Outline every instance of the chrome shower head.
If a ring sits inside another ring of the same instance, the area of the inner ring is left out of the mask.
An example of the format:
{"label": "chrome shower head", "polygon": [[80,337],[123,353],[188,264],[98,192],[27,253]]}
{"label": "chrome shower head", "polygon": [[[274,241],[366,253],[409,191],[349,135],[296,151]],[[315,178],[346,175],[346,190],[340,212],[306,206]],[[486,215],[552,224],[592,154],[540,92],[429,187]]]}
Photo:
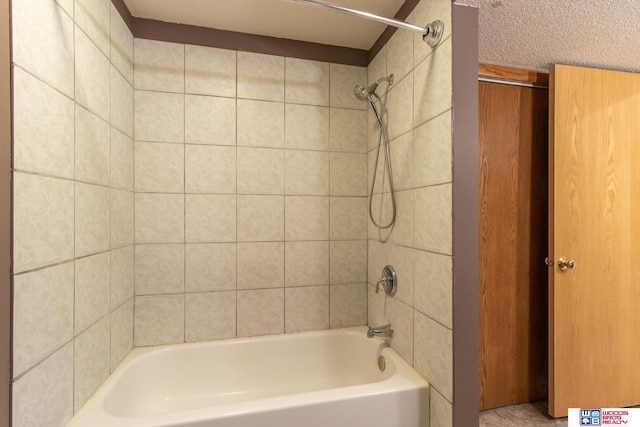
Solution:
{"label": "chrome shower head", "polygon": [[385,82],[389,85],[393,84],[394,79],[394,75],[393,74],[383,77],[377,80],[377,81],[365,88],[364,86],[360,85],[356,85],[353,90],[354,94],[356,98],[362,101],[366,101],[370,99],[370,98],[375,92],[380,83]]}

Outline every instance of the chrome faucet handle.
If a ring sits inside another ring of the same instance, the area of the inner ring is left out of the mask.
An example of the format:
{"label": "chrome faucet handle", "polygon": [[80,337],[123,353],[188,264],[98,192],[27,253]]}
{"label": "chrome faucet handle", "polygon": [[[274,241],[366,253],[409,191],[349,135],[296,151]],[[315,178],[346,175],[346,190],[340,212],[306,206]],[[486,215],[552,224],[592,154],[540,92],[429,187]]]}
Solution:
{"label": "chrome faucet handle", "polygon": [[376,293],[379,293],[379,285],[382,284],[386,294],[393,296],[395,295],[397,288],[397,275],[395,270],[392,266],[388,265],[383,268],[382,276],[376,284]]}

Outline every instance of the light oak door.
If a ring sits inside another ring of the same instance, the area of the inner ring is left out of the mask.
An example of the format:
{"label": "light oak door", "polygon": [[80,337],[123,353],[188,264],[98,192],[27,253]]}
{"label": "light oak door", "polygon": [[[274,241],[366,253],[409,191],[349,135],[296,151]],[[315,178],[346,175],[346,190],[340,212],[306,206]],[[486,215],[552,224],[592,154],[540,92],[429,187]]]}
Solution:
{"label": "light oak door", "polygon": [[[549,257],[555,264],[549,268],[549,412],[554,417],[566,416],[569,407],[620,407],[640,404],[640,75],[636,74],[557,65],[551,68],[550,92],[549,201]],[[561,257],[567,261],[566,269],[558,262]]]}

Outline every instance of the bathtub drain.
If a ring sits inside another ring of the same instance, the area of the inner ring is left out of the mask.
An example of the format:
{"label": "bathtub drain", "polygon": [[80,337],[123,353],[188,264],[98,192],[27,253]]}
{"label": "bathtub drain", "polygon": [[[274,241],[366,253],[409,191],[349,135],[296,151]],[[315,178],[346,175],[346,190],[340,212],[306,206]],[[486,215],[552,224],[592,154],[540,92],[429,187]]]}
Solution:
{"label": "bathtub drain", "polygon": [[386,367],[386,361],[384,357],[382,355],[378,357],[378,366],[380,370],[380,371],[384,371]]}

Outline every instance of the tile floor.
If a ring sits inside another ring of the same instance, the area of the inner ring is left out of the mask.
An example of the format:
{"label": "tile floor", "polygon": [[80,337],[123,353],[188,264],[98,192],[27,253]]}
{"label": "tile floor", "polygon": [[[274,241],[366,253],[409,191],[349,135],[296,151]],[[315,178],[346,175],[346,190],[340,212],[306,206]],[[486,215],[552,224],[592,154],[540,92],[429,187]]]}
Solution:
{"label": "tile floor", "polygon": [[567,426],[567,418],[553,419],[547,413],[547,401],[540,401],[542,402],[527,403],[493,409],[481,412],[480,417],[480,427],[533,427],[556,426]]}

